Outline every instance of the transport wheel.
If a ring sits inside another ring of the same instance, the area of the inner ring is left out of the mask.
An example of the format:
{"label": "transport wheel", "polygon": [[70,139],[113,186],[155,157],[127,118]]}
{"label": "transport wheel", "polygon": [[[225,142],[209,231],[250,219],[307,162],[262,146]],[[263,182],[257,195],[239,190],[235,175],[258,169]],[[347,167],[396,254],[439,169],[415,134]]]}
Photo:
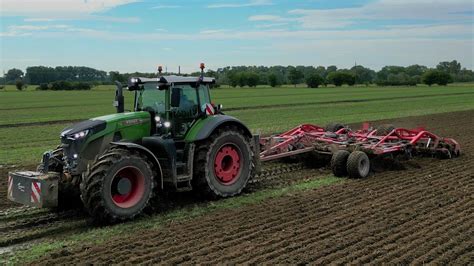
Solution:
{"label": "transport wheel", "polygon": [[365,153],[361,151],[354,151],[348,156],[347,163],[347,171],[350,178],[364,178],[368,176],[370,169],[370,161],[366,153]]}
{"label": "transport wheel", "polygon": [[384,136],[389,134],[391,132],[396,128],[394,125],[390,124],[382,124],[384,125],[380,125],[375,129],[377,130],[376,134],[380,136]]}
{"label": "transport wheel", "polygon": [[[52,161],[51,159],[48,168],[48,172],[55,172],[60,173],[59,177],[58,188],[58,204],[57,211],[77,208],[82,208],[82,203],[80,199],[80,191],[79,186],[80,180],[80,176],[72,176],[66,177],[63,173],[63,165],[58,162],[63,161],[63,149],[59,147],[53,151],[51,155]],[[44,166],[42,163],[37,166],[37,172],[45,172]]]}
{"label": "transport wheel", "polygon": [[248,140],[241,131],[236,127],[229,126],[218,130],[205,141],[197,145],[194,165],[193,188],[198,194],[207,198],[229,197],[239,194],[245,187],[248,181],[254,174],[253,152],[251,148]]}
{"label": "transport wheel", "polygon": [[114,148],[106,152],[101,156],[97,160],[83,177],[81,184],[81,198],[86,209],[97,223],[111,223],[132,218],[141,213],[148,204],[153,194],[153,189],[155,185],[154,174],[152,167],[152,163],[144,156],[139,153],[124,149]]}
{"label": "transport wheel", "polygon": [[332,123],[327,124],[325,128],[326,131],[329,132],[336,132],[341,129],[345,127],[343,124],[335,122],[330,122]]}
{"label": "transport wheel", "polygon": [[347,168],[347,161],[350,154],[351,153],[345,150],[337,150],[332,156],[330,164],[333,174],[337,177],[343,177],[348,175]]}

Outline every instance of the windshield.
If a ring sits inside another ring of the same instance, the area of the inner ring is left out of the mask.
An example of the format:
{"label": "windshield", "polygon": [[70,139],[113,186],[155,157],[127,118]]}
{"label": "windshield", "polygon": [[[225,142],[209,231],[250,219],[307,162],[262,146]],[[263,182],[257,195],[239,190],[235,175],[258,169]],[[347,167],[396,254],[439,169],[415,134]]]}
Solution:
{"label": "windshield", "polygon": [[147,111],[151,111],[157,113],[155,114],[164,115],[166,110],[165,105],[166,107],[166,90],[157,90],[157,83],[147,83],[143,85],[143,90],[139,91],[137,96],[136,103],[137,110]]}

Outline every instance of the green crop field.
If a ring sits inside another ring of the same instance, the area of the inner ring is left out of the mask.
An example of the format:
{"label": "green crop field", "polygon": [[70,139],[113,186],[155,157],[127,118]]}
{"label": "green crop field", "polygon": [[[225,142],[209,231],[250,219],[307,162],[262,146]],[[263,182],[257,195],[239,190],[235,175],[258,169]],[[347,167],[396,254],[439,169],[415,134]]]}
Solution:
{"label": "green crop field", "polygon": [[[330,121],[353,122],[426,114],[474,109],[474,84],[458,84],[449,86],[387,87],[346,87],[336,88],[332,87],[315,89],[286,87],[282,88],[261,87],[257,88],[231,88],[213,89],[212,94],[213,102],[224,104],[224,112],[242,120],[256,133],[272,133],[288,129],[301,123],[311,123],[324,124]],[[59,141],[59,132],[72,122],[114,112],[112,105],[114,95],[113,86],[101,86],[89,91],[34,91],[31,85],[28,90],[19,92],[7,87],[5,91],[0,91],[0,164],[13,164],[30,165],[38,161],[43,151],[53,148]],[[132,93],[126,93],[126,106],[131,109],[133,97]]]}

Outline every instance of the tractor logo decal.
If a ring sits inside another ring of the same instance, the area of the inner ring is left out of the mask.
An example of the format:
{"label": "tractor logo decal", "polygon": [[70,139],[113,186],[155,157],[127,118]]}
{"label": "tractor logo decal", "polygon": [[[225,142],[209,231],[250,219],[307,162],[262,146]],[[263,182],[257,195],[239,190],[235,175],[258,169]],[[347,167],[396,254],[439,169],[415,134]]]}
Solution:
{"label": "tractor logo decal", "polygon": [[13,178],[10,176],[8,176],[8,194],[10,198],[13,198]]}
{"label": "tractor logo decal", "polygon": [[32,182],[31,189],[31,202],[34,203],[39,203],[41,200],[41,183],[39,182]]}
{"label": "tractor logo decal", "polygon": [[202,106],[202,111],[206,113],[206,115],[214,115],[215,113],[214,107],[211,104],[207,103]]}
{"label": "tractor logo decal", "polygon": [[126,120],[122,122],[123,127],[124,126],[127,126],[139,124],[142,124],[148,121],[147,119],[129,119],[131,120]]}

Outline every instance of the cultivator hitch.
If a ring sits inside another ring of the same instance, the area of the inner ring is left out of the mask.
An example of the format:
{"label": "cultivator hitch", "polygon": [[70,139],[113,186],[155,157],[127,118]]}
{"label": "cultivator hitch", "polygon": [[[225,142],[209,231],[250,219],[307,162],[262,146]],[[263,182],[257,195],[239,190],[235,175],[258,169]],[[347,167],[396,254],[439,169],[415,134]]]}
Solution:
{"label": "cultivator hitch", "polygon": [[[354,131],[347,127],[342,126],[334,131],[329,131],[318,125],[304,124],[280,134],[260,139],[260,145],[261,149],[260,156],[261,161],[268,161],[311,152],[332,156],[331,165],[336,175],[343,175],[348,174],[354,177],[365,177],[369,171],[362,164],[370,164],[370,159],[383,156],[394,157],[398,155],[404,155],[410,158],[413,156],[422,155],[436,156],[440,158],[452,158],[460,155],[460,145],[453,138],[443,138],[421,128],[415,129],[396,128],[391,127],[387,134],[380,129],[375,129],[364,123],[362,129]],[[353,163],[354,173],[349,172],[349,163]],[[335,168],[343,169],[336,174]]]}

